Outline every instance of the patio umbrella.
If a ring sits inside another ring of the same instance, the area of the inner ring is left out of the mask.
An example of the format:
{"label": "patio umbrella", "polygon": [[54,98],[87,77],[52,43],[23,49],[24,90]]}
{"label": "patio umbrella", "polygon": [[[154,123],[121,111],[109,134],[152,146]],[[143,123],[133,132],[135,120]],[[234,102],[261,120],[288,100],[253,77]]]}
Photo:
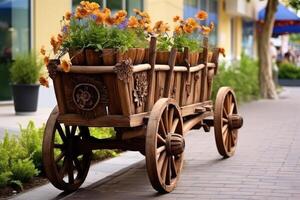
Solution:
{"label": "patio umbrella", "polygon": [[[300,17],[298,17],[296,13],[293,12],[283,5],[284,4],[279,3],[277,8],[277,12],[275,14],[275,22],[273,32],[273,36],[276,36],[284,34],[296,33],[300,33]],[[263,9],[258,12],[258,17],[259,23],[263,23],[266,11],[266,8]]]}

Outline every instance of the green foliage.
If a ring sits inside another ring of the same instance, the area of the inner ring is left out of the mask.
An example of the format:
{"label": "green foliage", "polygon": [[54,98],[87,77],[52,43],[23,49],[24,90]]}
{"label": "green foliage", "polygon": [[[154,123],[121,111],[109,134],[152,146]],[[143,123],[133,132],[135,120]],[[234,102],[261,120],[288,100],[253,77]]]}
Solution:
{"label": "green foliage", "polygon": [[[45,126],[37,128],[31,120],[26,127],[20,126],[20,132],[19,136],[9,135],[6,131],[4,139],[0,143],[0,187],[4,187],[8,185],[14,188],[22,190],[22,183],[26,182],[35,176],[39,174],[42,170],[42,143]],[[100,139],[107,138],[115,138],[116,136],[115,132],[113,128],[90,128],[90,132],[92,136]],[[113,150],[95,150],[92,159],[97,160],[102,160],[110,157],[114,157],[118,155],[117,151]],[[61,142],[55,142],[60,144]]]}
{"label": "green foliage", "polygon": [[12,164],[11,170],[12,172],[12,177],[14,180],[18,180],[22,182],[27,182],[33,177],[37,175],[38,175],[39,171],[35,168],[35,166],[32,161],[28,158],[23,160],[18,160]]}
{"label": "green foliage", "polygon": [[188,47],[190,51],[191,52],[195,52],[200,50],[200,46],[199,39],[192,36],[186,35],[187,34],[182,34],[180,35],[175,35],[174,37],[173,46],[178,49],[178,51],[184,52],[183,51],[185,47]]}
{"label": "green foliage", "polygon": [[295,65],[291,63],[285,62],[284,62],[279,65],[279,78],[286,79],[300,79],[300,67],[298,67]]}
{"label": "green foliage", "polygon": [[219,70],[217,75],[214,79],[213,86],[213,98],[215,99],[218,89],[223,86],[228,86],[233,88],[236,94],[238,101],[241,102],[248,101],[253,99],[257,99],[259,96],[259,91],[258,68],[258,62],[244,55],[242,55],[241,61],[233,63],[231,66],[224,67],[226,66],[223,64],[219,66]]}
{"label": "green foliage", "polygon": [[172,41],[170,37],[166,36],[159,35],[157,38],[157,50],[160,51],[170,51],[171,46],[173,46],[173,45]]}
{"label": "green foliage", "polygon": [[107,41],[103,44],[103,48],[117,48],[122,50],[120,51],[125,51],[129,49],[130,48],[134,47],[136,37],[135,36],[134,32],[127,30],[122,30],[116,27],[112,27],[111,29],[108,29],[108,34],[106,40]]}
{"label": "green foliage", "polygon": [[24,84],[34,84],[38,81],[41,69],[43,65],[42,62],[37,59],[36,55],[32,54],[20,54],[18,55],[17,55],[15,60],[12,65],[11,70],[10,68],[11,79],[13,83]]}

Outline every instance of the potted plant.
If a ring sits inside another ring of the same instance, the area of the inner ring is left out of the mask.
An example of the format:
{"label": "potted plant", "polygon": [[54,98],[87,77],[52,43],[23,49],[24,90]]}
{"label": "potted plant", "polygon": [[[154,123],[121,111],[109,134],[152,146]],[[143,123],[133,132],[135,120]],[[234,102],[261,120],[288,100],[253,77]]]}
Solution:
{"label": "potted plant", "polygon": [[42,65],[41,61],[38,61],[36,56],[32,54],[21,54],[16,56],[15,60],[12,65],[10,72],[12,84],[13,97],[15,110],[16,114],[29,114],[37,110],[38,96],[39,88],[40,84],[37,84],[39,77]]}

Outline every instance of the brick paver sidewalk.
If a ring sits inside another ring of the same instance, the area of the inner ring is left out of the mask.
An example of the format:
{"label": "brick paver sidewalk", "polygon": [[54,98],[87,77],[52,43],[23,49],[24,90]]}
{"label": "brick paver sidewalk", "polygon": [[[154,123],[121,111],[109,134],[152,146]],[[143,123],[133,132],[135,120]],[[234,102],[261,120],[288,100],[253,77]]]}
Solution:
{"label": "brick paver sidewalk", "polygon": [[244,105],[240,110],[244,118],[244,126],[240,131],[238,146],[236,154],[234,157],[224,160],[219,156],[217,152],[212,129],[210,134],[202,131],[195,131],[186,138],[186,151],[184,168],[178,186],[172,193],[164,195],[158,195],[152,188],[149,183],[145,169],[144,162],[123,174],[104,183],[96,183],[86,188],[81,189],[75,193],[68,196],[64,199],[131,199],[238,199],[300,199],[300,88],[285,88],[280,99],[275,101],[263,100]]}

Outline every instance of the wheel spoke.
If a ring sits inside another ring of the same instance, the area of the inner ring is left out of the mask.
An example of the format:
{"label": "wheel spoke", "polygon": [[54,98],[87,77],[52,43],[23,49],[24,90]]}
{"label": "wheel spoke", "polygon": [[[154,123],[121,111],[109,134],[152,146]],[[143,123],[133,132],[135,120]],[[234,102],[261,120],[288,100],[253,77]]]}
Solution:
{"label": "wheel spoke", "polygon": [[225,124],[222,128],[222,134],[224,134],[224,133],[228,128],[228,124]]}
{"label": "wheel spoke", "polygon": [[158,144],[166,144],[165,138],[164,140],[162,137],[163,136],[160,136],[157,132]]}
{"label": "wheel spoke", "polygon": [[168,157],[166,156],[164,160],[161,172],[161,176],[164,183],[166,180],[167,171],[168,165]]}
{"label": "wheel spoke", "polygon": [[163,146],[161,146],[158,148],[157,148],[156,152],[158,155],[162,153],[161,152],[165,151],[166,148],[164,144]]}
{"label": "wheel spoke", "polygon": [[68,162],[68,175],[69,183],[73,184],[74,182],[74,175],[73,171],[74,169],[73,162],[69,157]]}
{"label": "wheel spoke", "polygon": [[223,117],[222,120],[224,124],[227,124],[228,123],[228,119],[227,119]]}
{"label": "wheel spoke", "polygon": [[226,105],[227,111],[228,114],[230,112],[230,108],[232,99],[231,100],[231,95],[229,92],[226,99],[227,99],[226,103],[227,101],[227,107]]}
{"label": "wheel spoke", "polygon": [[161,154],[160,155],[158,159],[158,172],[161,172],[164,161],[166,157],[166,152],[165,151]]}
{"label": "wheel spoke", "polygon": [[65,143],[67,139],[66,140],[66,135],[64,133],[63,129],[62,129],[60,124],[59,123],[55,123],[57,124],[55,125],[58,132],[63,142]]}
{"label": "wheel spoke", "polygon": [[172,171],[171,166],[171,161],[172,163],[171,159],[173,158],[169,157],[168,158],[168,162],[167,166],[168,164],[166,175],[166,185],[170,185],[171,183],[171,171],[172,173],[171,169]]}
{"label": "wheel spoke", "polygon": [[65,125],[65,130],[67,138],[68,137],[70,137],[70,127],[67,125]]}
{"label": "wheel spoke", "polygon": [[230,108],[229,115],[232,115],[233,113],[235,104],[233,103],[232,103]]}
{"label": "wheel spoke", "polygon": [[159,128],[161,131],[163,139],[164,138],[166,138],[167,134],[166,129],[164,123],[162,119],[161,118],[159,124]]}
{"label": "wheel spoke", "polygon": [[228,113],[226,109],[225,108],[224,106],[223,111],[223,112],[225,116],[225,118],[228,118]]}
{"label": "wheel spoke", "polygon": [[177,172],[175,160],[174,156],[172,156],[171,159],[171,164],[172,174],[172,178],[178,177],[177,176]]}
{"label": "wheel spoke", "polygon": [[77,169],[79,175],[80,174],[83,172],[81,164],[77,157],[75,158],[74,159],[75,168]]}
{"label": "wheel spoke", "polygon": [[228,132],[227,136],[227,140],[228,144],[227,142],[227,149],[229,153],[231,150],[231,134],[232,133]]}
{"label": "wheel spoke", "polygon": [[65,156],[65,152],[64,151],[60,153],[55,160],[55,163],[57,163]]}
{"label": "wheel spoke", "polygon": [[226,141],[228,133],[228,129],[226,129],[225,132],[221,133],[223,134],[223,139],[226,146],[227,142],[228,141]]}
{"label": "wheel spoke", "polygon": [[75,126],[72,126],[71,131],[71,136],[74,136],[76,132],[77,128],[76,124]]}
{"label": "wheel spoke", "polygon": [[[168,121],[169,129],[171,129],[173,121],[174,109],[174,107],[172,107],[169,111]],[[172,132],[171,130],[170,132]]]}
{"label": "wheel spoke", "polygon": [[65,156],[62,167],[60,170],[59,175],[62,180],[67,170],[68,166],[67,162],[67,158]]}
{"label": "wheel spoke", "polygon": [[170,131],[170,133],[175,133],[175,131],[177,127],[179,120],[177,117],[173,122],[172,127]]}

